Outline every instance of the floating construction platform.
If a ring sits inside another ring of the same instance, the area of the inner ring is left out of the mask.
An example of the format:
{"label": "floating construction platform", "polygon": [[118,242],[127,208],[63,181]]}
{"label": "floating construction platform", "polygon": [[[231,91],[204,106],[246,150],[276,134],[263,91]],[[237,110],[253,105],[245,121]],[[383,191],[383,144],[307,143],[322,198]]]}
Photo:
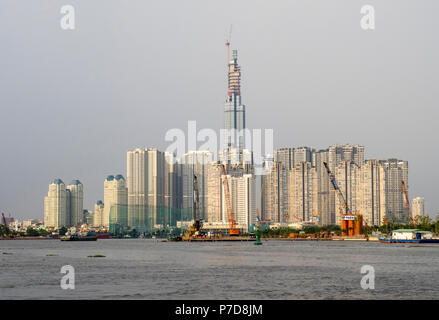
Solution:
{"label": "floating construction platform", "polygon": [[226,237],[216,237],[196,238],[187,238],[182,240],[182,241],[193,242],[208,242],[227,241],[256,241],[256,238],[252,237],[244,237],[240,236],[232,237],[228,236]]}

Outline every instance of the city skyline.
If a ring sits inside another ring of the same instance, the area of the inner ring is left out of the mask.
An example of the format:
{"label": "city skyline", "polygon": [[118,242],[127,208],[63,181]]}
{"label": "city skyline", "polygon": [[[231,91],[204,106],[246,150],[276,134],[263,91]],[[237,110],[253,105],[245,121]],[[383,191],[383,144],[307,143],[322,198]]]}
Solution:
{"label": "city skyline", "polygon": [[[76,36],[60,34],[58,30],[49,31],[50,38],[62,41],[61,53],[54,58],[61,64],[71,62],[79,71],[69,70],[74,77],[62,86],[56,84],[53,79],[64,79],[58,71],[49,66],[50,76],[42,78],[38,64],[33,69],[27,64],[36,61],[30,58],[17,68],[30,77],[21,85],[30,98],[18,97],[18,92],[11,87],[18,79],[12,69],[5,69],[5,75],[9,80],[2,89],[2,118],[6,120],[1,132],[4,136],[2,174],[6,179],[1,185],[1,210],[17,218],[31,218],[42,217],[44,197],[49,181],[59,177],[67,181],[77,178],[84,183],[85,207],[92,210],[96,201],[103,198],[103,179],[114,172],[125,172],[124,153],[137,147],[153,147],[165,151],[164,133],[169,127],[185,128],[185,120],[197,119],[201,126],[216,128],[222,127],[221,111],[226,83],[224,75],[225,58],[223,45],[228,25],[217,21],[207,24],[213,34],[207,38],[203,32],[187,39],[206,55],[183,56],[190,59],[199,59],[206,70],[186,69],[191,64],[166,51],[163,58],[153,52],[162,65],[168,62],[163,77],[139,55],[131,52],[137,62],[144,62],[139,75],[143,75],[147,68],[154,70],[152,74],[160,79],[160,85],[129,80],[127,72],[135,70],[133,65],[124,65],[125,69],[115,82],[102,81],[104,76],[113,74],[118,68],[106,73],[103,64],[96,64],[96,81],[88,79],[88,67],[78,68],[90,53],[74,58],[80,52],[73,47],[80,41],[93,39],[85,35],[85,29],[95,22],[84,16],[82,26],[76,30]],[[367,148],[366,159],[403,159],[410,163],[410,198],[425,197],[428,204],[427,213],[434,217],[439,207],[434,192],[434,154],[427,157],[427,148],[435,142],[431,127],[435,114],[433,107],[438,104],[432,90],[435,67],[428,71],[424,68],[428,62],[433,63],[429,56],[423,57],[425,65],[417,65],[411,57],[422,49],[407,46],[401,35],[396,35],[394,45],[387,44],[379,58],[368,61],[373,51],[366,48],[382,42],[384,33],[392,32],[392,18],[372,35],[344,29],[350,20],[341,20],[343,27],[337,24],[333,28],[350,33],[346,37],[355,43],[360,50],[349,48],[338,58],[331,55],[343,41],[338,37],[325,56],[313,51],[316,63],[310,70],[312,59],[305,59],[307,50],[319,48],[298,34],[299,30],[310,25],[299,19],[296,28],[289,29],[302,46],[287,47],[284,54],[279,51],[282,45],[280,38],[270,38],[274,33],[273,27],[261,34],[272,41],[274,50],[267,50],[260,44],[251,43],[252,29],[260,31],[261,25],[249,22],[251,15],[246,17],[248,23],[232,21],[234,25],[233,43],[238,47],[246,79],[242,86],[246,102],[251,110],[248,114],[249,127],[274,127],[275,149],[282,147],[307,146],[322,149],[334,144],[359,143]],[[336,70],[332,65],[349,55],[350,66],[364,66],[357,75],[351,77],[356,83],[345,87],[349,68],[342,69],[339,85],[330,82],[326,74]],[[319,31],[311,34],[325,45],[323,26],[330,17],[322,17],[322,21],[315,21]],[[163,103],[151,98],[150,92],[163,92],[164,86],[177,100],[165,96]],[[424,28],[405,29],[404,36],[409,36],[412,43],[426,46],[415,39]],[[185,85],[195,76],[206,79],[196,90]],[[35,52],[38,59],[51,50],[52,44],[43,41],[43,46]],[[398,81],[377,71],[377,64],[400,77]],[[406,62],[404,73],[396,71],[393,59],[401,63]],[[121,50],[116,50],[105,62],[117,62]],[[274,57],[278,57],[274,68],[260,70],[259,64],[273,64]],[[39,41],[44,29],[50,26],[40,23],[36,28]],[[97,45],[98,53],[108,45],[109,38],[104,36],[102,44]],[[152,121],[139,121],[153,116],[162,119],[156,127]],[[309,97],[310,89],[316,81],[320,90]],[[3,55],[13,60],[14,50],[9,47]],[[421,77],[425,73],[420,86],[415,84],[411,75]],[[13,31],[14,38],[27,31],[23,27]],[[47,88],[53,86],[59,90],[53,98]],[[36,79],[42,79],[46,89],[34,85]],[[363,117],[361,122],[348,112],[353,104],[352,112]],[[318,114],[305,126],[300,119],[309,119],[312,114]],[[296,62],[304,60],[310,75]],[[10,124],[24,125],[24,134]],[[23,150],[33,153],[32,160],[24,157]],[[406,112],[407,116],[394,110],[394,104]],[[342,90],[351,90],[353,94],[342,97]],[[409,16],[410,8],[404,8],[400,14]],[[287,96],[277,90],[292,88]],[[105,97],[112,89],[116,89],[118,94]],[[184,35],[194,27],[184,25]],[[124,45],[133,50],[132,42],[124,41]],[[201,85],[205,94],[195,95]],[[432,47],[429,51],[433,57],[438,48]],[[77,89],[86,95],[71,95]],[[368,117],[369,112],[376,113],[377,119]],[[387,123],[384,118],[401,120]],[[399,56],[388,58],[389,54],[397,52]],[[96,12],[91,4],[86,4],[92,12]],[[80,111],[79,115],[71,111],[73,107]],[[81,79],[91,87],[80,85]],[[198,111],[208,109],[207,116]],[[176,117],[165,116],[176,111]],[[123,133],[118,126],[128,128]],[[35,129],[33,119],[40,125]],[[308,12],[307,6],[298,8]],[[11,23],[5,16],[3,23]],[[39,108],[39,113],[35,114],[33,108]],[[434,36],[427,32],[422,37]],[[147,52],[146,46],[139,53]],[[377,85],[385,89],[377,91]],[[125,110],[131,111],[129,118]],[[401,47],[407,51],[395,50]],[[415,121],[421,124],[413,127]]]}

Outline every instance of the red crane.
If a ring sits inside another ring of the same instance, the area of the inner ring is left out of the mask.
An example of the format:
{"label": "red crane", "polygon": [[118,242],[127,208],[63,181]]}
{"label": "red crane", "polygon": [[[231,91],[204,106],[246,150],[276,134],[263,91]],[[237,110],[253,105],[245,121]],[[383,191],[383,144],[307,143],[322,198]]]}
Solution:
{"label": "red crane", "polygon": [[411,211],[409,198],[407,189],[405,184],[403,180],[401,180],[401,186],[402,186],[401,190],[405,197],[405,202],[404,200],[405,207],[407,211],[408,217],[410,220],[412,217],[412,213]]}
{"label": "red crane", "polygon": [[6,219],[4,213],[2,213],[2,220],[4,225],[6,236],[10,236],[10,231],[8,227],[8,222],[7,224]]}
{"label": "red crane", "polygon": [[230,193],[227,175],[226,170],[226,168],[224,164],[222,164],[222,181],[224,188],[226,204],[227,208],[229,226],[230,230],[229,233],[232,237],[233,236],[239,235],[239,231],[236,227],[236,222],[234,218],[233,220],[233,214],[231,202]]}

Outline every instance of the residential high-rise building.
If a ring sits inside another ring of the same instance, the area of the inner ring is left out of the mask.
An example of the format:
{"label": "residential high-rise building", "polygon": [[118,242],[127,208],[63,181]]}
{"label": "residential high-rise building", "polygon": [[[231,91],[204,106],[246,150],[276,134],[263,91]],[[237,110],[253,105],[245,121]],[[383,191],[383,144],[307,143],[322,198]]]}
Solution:
{"label": "residential high-rise building", "polygon": [[313,168],[310,162],[299,162],[289,173],[289,189],[288,194],[289,198],[288,205],[288,222],[314,221],[314,217],[317,215],[317,194],[318,190],[317,183],[317,175],[316,168]]}
{"label": "residential high-rise building", "polygon": [[[230,191],[231,195],[232,210],[234,214],[234,218],[239,226],[244,229],[248,231],[248,227],[255,224],[256,210],[255,196],[256,182],[255,176],[251,174],[245,174],[241,176],[235,177],[229,176]],[[224,214],[227,217],[226,211]]]}
{"label": "residential high-rise building", "polygon": [[329,153],[327,149],[325,150],[320,150],[315,153],[316,157],[316,163],[317,185],[317,213],[319,216],[321,225],[329,225],[334,224],[336,219],[335,212],[335,197],[331,196],[332,192],[328,174],[323,162],[329,163]]}
{"label": "residential high-rise building", "polygon": [[402,192],[402,185],[401,181],[404,181],[407,191],[409,190],[408,177],[408,162],[396,159],[390,159],[386,160],[381,160],[380,163],[384,168],[386,185],[386,216],[390,219],[403,220],[407,218],[407,213],[405,209],[404,202],[404,196]]}
{"label": "residential high-rise building", "polygon": [[336,166],[342,161],[351,161],[361,168],[364,162],[364,146],[356,145],[346,145],[333,145],[328,148],[328,165],[331,171],[334,171]]}
{"label": "residential high-rise building", "polygon": [[294,160],[293,167],[296,167],[298,163],[304,162],[308,162],[312,164],[312,166],[316,166],[313,162],[313,156],[315,152],[315,149],[308,147],[300,147],[294,149]]}
{"label": "residential high-rise building", "polygon": [[263,190],[262,195],[262,218],[265,220],[269,220],[275,223],[282,223],[286,222],[286,217],[288,206],[288,170],[279,162],[274,161],[271,163],[266,165],[267,172],[261,178]]}
{"label": "residential high-rise building", "polygon": [[[252,174],[244,174],[235,171],[233,174],[227,174],[227,180],[229,185],[230,199],[232,208],[233,216],[239,228],[247,230],[250,226],[255,224],[256,214],[256,176]],[[208,165],[207,182],[207,211],[209,224],[218,224],[229,225],[225,190],[223,185],[222,164],[213,162]]]}
{"label": "residential high-rise building", "polygon": [[343,161],[348,161],[353,163],[360,167],[364,164],[364,147],[359,145],[338,145],[336,144],[329,147],[325,150],[321,150],[315,153],[315,164],[318,174],[318,204],[319,208],[318,211],[321,217],[322,225],[333,224],[337,223],[337,217],[340,216],[338,206],[339,200],[335,191],[332,187],[325,167],[324,167],[323,162],[328,163],[329,169],[334,173],[337,166]]}
{"label": "residential high-rise building", "polygon": [[[280,173],[281,177],[279,186],[278,191],[280,194],[276,196],[279,197],[282,208],[279,212],[286,212],[281,215],[283,217],[280,222],[287,222],[288,218],[287,214],[289,197],[288,193],[289,191],[289,172],[294,168],[295,160],[295,148],[283,148],[275,150],[274,155],[274,162],[279,166],[277,169]],[[272,192],[272,190],[269,191]],[[270,196],[273,197],[273,195]]]}
{"label": "residential high-rise building", "polygon": [[127,177],[128,201],[128,226],[133,227],[146,226],[146,221],[145,221],[147,198],[148,193],[147,184],[148,158],[146,150],[137,148],[133,151],[127,151]]}
{"label": "residential high-rise building", "polygon": [[425,199],[422,197],[417,197],[412,199],[412,212],[413,218],[419,217],[423,217],[426,215],[425,204]]}
{"label": "residential high-rise building", "polygon": [[221,176],[222,176],[222,164],[213,162],[208,165],[207,176],[207,214],[209,223],[217,223],[223,221],[222,210],[222,204],[223,192]]}
{"label": "residential high-rise building", "polygon": [[[342,160],[337,166],[334,171],[336,180],[341,191],[346,201],[349,208],[354,214],[358,213],[357,200],[357,180],[359,169],[360,168],[357,164],[350,160]],[[344,204],[342,199],[336,194],[336,199],[335,218],[336,216],[335,224],[340,225],[341,223],[341,216],[345,214]]]}
{"label": "residential high-rise building", "polygon": [[83,222],[83,184],[78,180],[72,180],[70,184],[66,187],[68,191],[68,195],[69,201],[68,205],[69,209],[68,208],[70,219],[70,223],[68,223],[72,226],[80,226]]}
{"label": "residential high-rise building", "polygon": [[181,211],[183,195],[182,194],[182,174],[183,168],[182,164],[178,162],[174,154],[165,151],[165,170],[164,205],[165,208],[164,223],[167,226],[176,226],[177,220],[182,220]]}
{"label": "residential high-rise building", "polygon": [[228,70],[228,92],[224,110],[224,125],[225,133],[224,142],[227,144],[221,148],[236,147],[242,150],[245,146],[245,135],[241,134],[246,127],[245,105],[241,104],[241,93],[240,89],[241,71],[238,62],[237,50],[233,50],[232,56],[231,60],[229,53]]}
{"label": "residential high-rise building", "polygon": [[44,199],[44,226],[51,228],[55,228],[68,227],[67,197],[67,193],[65,183],[60,179],[55,179],[49,186],[48,195]]}
{"label": "residential high-rise building", "polygon": [[93,222],[93,226],[99,228],[104,227],[104,219],[103,221],[104,213],[104,203],[100,200],[98,200],[95,205],[94,207]]}
{"label": "residential high-rise building", "polygon": [[295,165],[294,157],[295,153],[295,149],[293,148],[281,148],[274,151],[274,161],[279,163],[287,170],[291,170]]}
{"label": "residential high-rise building", "polygon": [[383,224],[386,211],[386,189],[385,174],[383,166],[379,162],[378,160],[370,159],[358,170],[357,185],[357,197],[356,206],[357,210],[363,217],[363,221],[370,226],[375,225],[381,225]]}
{"label": "residential high-rise building", "polygon": [[102,225],[107,228],[110,228],[110,226],[118,225],[126,227],[128,224],[128,214],[127,210],[128,198],[128,192],[125,179],[121,174],[115,175],[117,176],[110,175],[105,179],[104,184],[104,210],[102,220]]}
{"label": "residential high-rise building", "polygon": [[167,211],[164,206],[165,182],[165,161],[164,153],[154,148],[140,149],[139,148],[127,152],[127,177],[128,199],[128,226],[135,228],[139,231],[146,231],[147,227],[152,228],[158,224],[164,224]]}
{"label": "residential high-rise building", "polygon": [[208,168],[209,164],[212,160],[212,154],[208,151],[192,151],[185,154],[183,157],[182,170],[183,203],[182,206],[184,212],[193,212],[194,198],[194,175],[197,175],[197,180],[199,196],[199,202],[198,206],[200,217],[206,221],[208,218],[207,208]]}

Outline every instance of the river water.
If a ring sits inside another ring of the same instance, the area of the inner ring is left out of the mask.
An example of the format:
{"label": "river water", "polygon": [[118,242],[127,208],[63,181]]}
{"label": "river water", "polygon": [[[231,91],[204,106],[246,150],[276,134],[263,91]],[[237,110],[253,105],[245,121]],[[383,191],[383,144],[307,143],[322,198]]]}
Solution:
{"label": "river water", "polygon": [[[164,242],[152,239],[100,239],[95,242],[62,242],[58,240],[0,240],[0,299],[439,299],[439,246],[427,245],[382,244],[374,242],[324,241],[263,241],[263,246],[254,246],[252,242],[222,242],[208,243]],[[60,281],[63,276],[60,272],[62,265],[72,265],[75,271],[75,290],[61,290]],[[359,282],[364,275],[360,272],[362,265],[371,265],[375,271],[375,289],[363,290]],[[97,254],[106,255],[102,258],[91,258],[87,256]]]}

